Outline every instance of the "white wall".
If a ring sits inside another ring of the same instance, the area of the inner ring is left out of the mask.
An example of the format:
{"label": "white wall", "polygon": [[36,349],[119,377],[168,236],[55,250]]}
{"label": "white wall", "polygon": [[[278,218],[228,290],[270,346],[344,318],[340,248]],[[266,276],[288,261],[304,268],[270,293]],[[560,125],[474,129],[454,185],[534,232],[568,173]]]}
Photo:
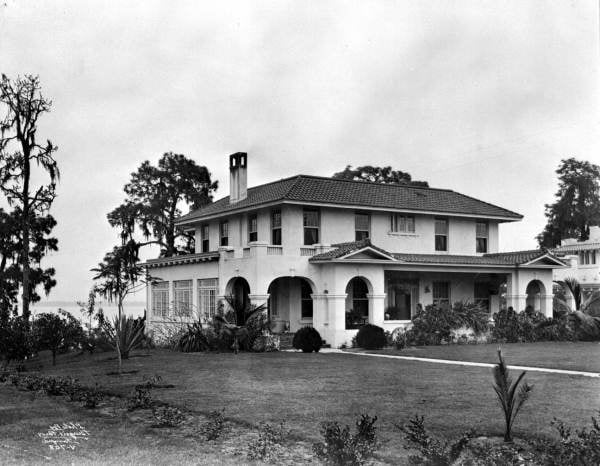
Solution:
{"label": "white wall", "polygon": [[[415,233],[394,233],[390,231],[390,213],[374,211],[371,214],[371,228],[370,235],[372,243],[390,252],[401,252],[429,254],[445,253],[435,251],[434,228],[434,215],[415,215]],[[354,209],[321,208],[320,243],[328,245],[354,241],[355,237]],[[468,255],[476,255],[475,224],[476,218],[449,217],[448,249],[447,254]],[[287,255],[299,254],[299,248],[303,246],[303,207],[299,205],[281,205],[282,217],[282,242]],[[228,217],[229,225],[229,247],[248,247],[248,212]],[[255,210],[258,217],[258,241],[271,244],[271,225],[270,218],[272,207]],[[498,252],[499,236],[499,227],[498,222],[489,221],[488,252]],[[219,221],[213,219],[210,223],[210,251],[216,251],[219,245]],[[196,229],[196,252],[201,251],[200,228]]]}

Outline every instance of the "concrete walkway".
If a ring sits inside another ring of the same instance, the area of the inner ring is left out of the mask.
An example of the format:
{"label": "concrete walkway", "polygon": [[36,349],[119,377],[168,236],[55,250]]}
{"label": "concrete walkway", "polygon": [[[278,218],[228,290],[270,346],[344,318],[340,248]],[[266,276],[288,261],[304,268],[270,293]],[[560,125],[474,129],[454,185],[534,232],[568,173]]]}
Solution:
{"label": "concrete walkway", "polygon": [[[497,364],[463,361],[438,359],[396,355],[376,354],[357,352],[350,352],[338,349],[324,349],[320,349],[322,353],[334,353],[368,357],[373,357],[404,360],[442,364],[491,368]],[[536,367],[518,366],[509,365],[508,368],[510,369],[566,375],[572,375],[595,378],[600,378],[600,373],[580,371],[557,369]]]}

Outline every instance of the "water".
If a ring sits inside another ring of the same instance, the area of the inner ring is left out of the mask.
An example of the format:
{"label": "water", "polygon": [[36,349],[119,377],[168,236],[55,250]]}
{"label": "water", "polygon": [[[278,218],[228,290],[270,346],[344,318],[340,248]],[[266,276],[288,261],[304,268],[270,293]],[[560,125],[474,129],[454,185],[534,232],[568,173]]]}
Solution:
{"label": "water", "polygon": [[[82,308],[75,301],[51,301],[36,303],[31,305],[31,311],[33,316],[42,313],[57,313],[58,309],[62,309],[70,313],[83,323],[89,323],[89,318],[86,313],[82,312]],[[132,301],[124,303],[124,311],[126,315],[130,315],[134,317],[142,317],[147,303],[140,301]],[[116,304],[101,300],[96,300],[96,310],[102,308],[105,317],[111,320],[117,315],[118,311]],[[92,321],[93,326],[96,321]]]}

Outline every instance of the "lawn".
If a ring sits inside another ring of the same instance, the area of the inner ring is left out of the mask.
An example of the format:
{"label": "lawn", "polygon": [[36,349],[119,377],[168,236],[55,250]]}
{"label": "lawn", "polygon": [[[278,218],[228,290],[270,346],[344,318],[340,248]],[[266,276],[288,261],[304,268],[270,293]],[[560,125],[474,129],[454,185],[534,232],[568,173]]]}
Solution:
{"label": "lawn", "polygon": [[[407,455],[401,435],[394,429],[394,423],[404,423],[415,413],[425,414],[427,426],[437,433],[453,437],[473,427],[483,434],[498,435],[502,429],[502,419],[493,394],[490,369],[364,357],[345,354],[253,353],[230,354],[178,353],[165,350],[138,353],[125,363],[125,370],[139,372],[117,376],[105,375],[115,369],[116,362],[110,353],[61,356],[56,368],[42,360],[44,374],[72,375],[88,386],[96,383],[117,395],[127,396],[144,375],[158,374],[175,388],[153,389],[153,399],[167,402],[201,416],[215,409],[225,408],[225,414],[237,429],[254,430],[261,421],[274,423],[283,420],[291,430],[294,440],[308,446],[319,438],[318,424],[327,419],[351,424],[359,413],[377,414],[382,442],[378,458],[385,463],[402,464]],[[2,404],[0,432],[5,448],[0,450],[0,462],[14,461],[13,454],[20,445],[30,449],[29,462],[34,457],[43,462],[45,456],[57,460],[35,437],[52,422],[75,421],[88,424],[91,439],[76,452],[66,454],[65,461],[84,462],[96,458],[101,462],[147,462],[159,451],[165,463],[232,463],[241,459],[219,454],[218,446],[166,429],[153,429],[127,418],[112,418],[79,408],[70,403],[37,395],[32,403],[32,394],[3,386],[0,391]],[[515,436],[552,435],[551,420],[556,416],[573,425],[589,425],[589,420],[600,408],[600,379],[531,372],[526,378],[535,388],[529,404],[525,406],[514,427]],[[596,370],[600,345],[594,343],[560,344],[503,345],[509,364]],[[466,345],[408,350],[401,354],[494,362],[496,345]],[[32,368],[40,362],[32,361]]]}

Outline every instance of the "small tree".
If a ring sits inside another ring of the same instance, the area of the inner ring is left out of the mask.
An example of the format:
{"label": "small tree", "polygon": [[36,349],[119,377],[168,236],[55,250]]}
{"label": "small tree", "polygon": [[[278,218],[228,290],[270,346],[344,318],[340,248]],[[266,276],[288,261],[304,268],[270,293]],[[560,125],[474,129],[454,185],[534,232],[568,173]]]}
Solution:
{"label": "small tree", "polygon": [[30,355],[32,351],[31,332],[27,321],[21,316],[13,315],[12,317],[7,310],[0,312],[0,356],[4,362],[3,367],[3,371],[11,362],[15,360],[19,361]]}
{"label": "small tree", "polygon": [[498,350],[499,363],[493,368],[494,382],[493,387],[504,414],[505,422],[504,442],[512,442],[511,430],[515,419],[520,410],[529,397],[533,387],[525,382],[521,383],[526,373],[524,370],[513,384],[509,371],[503,359],[501,349]]}
{"label": "small tree", "polygon": [[63,310],[59,310],[59,314],[49,313],[42,313],[37,316],[33,324],[34,336],[36,344],[38,350],[50,350],[52,355],[52,364],[56,365],[56,356],[59,350],[67,348],[80,342],[83,335],[83,330],[79,322],[68,312]]}
{"label": "small tree", "polygon": [[96,292],[111,302],[117,302],[118,314],[114,324],[114,342],[118,358],[118,372],[122,371],[122,337],[127,328],[122,326],[128,322],[124,316],[123,303],[126,296],[135,291],[139,286],[152,281],[150,277],[146,277],[142,266],[138,264],[139,259],[138,254],[139,246],[132,240],[121,246],[114,247],[112,251],[106,254],[103,261],[91,271],[96,273],[94,279],[100,283],[95,287]]}
{"label": "small tree", "polygon": [[224,315],[217,315],[214,317],[216,330],[223,336],[233,341],[233,345],[234,353],[237,354],[241,345],[250,348],[256,336],[264,330],[269,329],[270,325],[269,319],[266,315],[266,305],[244,307],[243,303],[236,299],[232,294],[224,297],[232,312],[228,314],[232,316],[233,323],[228,320]]}

